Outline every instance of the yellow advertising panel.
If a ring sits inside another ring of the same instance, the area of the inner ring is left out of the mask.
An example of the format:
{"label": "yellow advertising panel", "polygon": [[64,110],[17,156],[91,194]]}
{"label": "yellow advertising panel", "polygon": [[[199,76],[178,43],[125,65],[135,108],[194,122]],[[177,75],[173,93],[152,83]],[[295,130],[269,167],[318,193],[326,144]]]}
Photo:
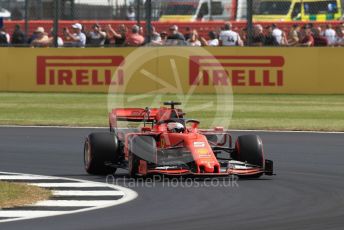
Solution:
{"label": "yellow advertising panel", "polygon": [[166,47],[145,47],[143,48],[63,48],[59,49],[17,48],[0,48],[0,91],[39,92],[102,92],[107,93],[109,89],[113,93],[119,92],[132,93],[163,92],[168,88],[177,93],[181,91],[187,92],[191,90],[196,93],[211,93],[218,92],[216,87],[229,87],[235,93],[327,94],[344,94],[344,78],[341,71],[342,59],[344,55],[344,49],[336,48],[222,48]]}

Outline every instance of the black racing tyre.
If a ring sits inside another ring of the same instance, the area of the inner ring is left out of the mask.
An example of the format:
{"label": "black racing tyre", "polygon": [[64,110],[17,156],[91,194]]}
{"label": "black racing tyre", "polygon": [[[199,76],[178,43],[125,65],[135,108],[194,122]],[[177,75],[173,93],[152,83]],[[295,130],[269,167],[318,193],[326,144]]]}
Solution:
{"label": "black racing tyre", "polygon": [[136,136],[131,140],[130,144],[128,160],[128,169],[130,177],[136,177],[139,171],[139,168],[140,160],[143,160],[149,163],[151,162],[155,162],[157,160],[155,160],[157,152],[156,142],[154,138],[150,136]]}
{"label": "black racing tyre", "polygon": [[262,141],[259,136],[255,135],[244,135],[238,137],[235,146],[235,150],[232,156],[233,159],[262,167],[264,167],[264,161],[263,146]]}
{"label": "black racing tyre", "polygon": [[118,147],[119,145],[117,137],[113,134],[109,133],[92,133],[86,138],[84,146],[84,163],[85,169],[89,174],[100,175],[104,175],[114,173],[116,172],[116,168],[110,167],[105,165],[106,162],[117,162],[119,158],[120,152]]}

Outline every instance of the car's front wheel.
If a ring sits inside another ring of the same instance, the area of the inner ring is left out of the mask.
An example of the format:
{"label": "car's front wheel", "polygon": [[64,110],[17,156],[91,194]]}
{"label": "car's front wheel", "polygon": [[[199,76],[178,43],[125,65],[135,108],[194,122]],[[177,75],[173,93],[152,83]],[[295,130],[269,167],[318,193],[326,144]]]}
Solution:
{"label": "car's front wheel", "polygon": [[[236,142],[235,145],[235,150],[232,155],[231,154],[232,159],[250,164],[264,168],[264,160],[263,145],[262,141],[259,136],[255,135],[244,135],[238,137]],[[247,176],[253,178],[257,178],[264,174],[260,173],[258,174]]]}

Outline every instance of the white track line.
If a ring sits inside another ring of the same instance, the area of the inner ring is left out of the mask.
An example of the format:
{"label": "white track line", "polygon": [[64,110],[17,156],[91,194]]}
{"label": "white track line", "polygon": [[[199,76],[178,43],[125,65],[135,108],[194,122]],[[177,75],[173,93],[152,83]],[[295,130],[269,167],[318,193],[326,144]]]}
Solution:
{"label": "white track line", "polygon": [[344,132],[332,131],[334,132],[328,131],[304,131],[300,130],[296,131],[290,130],[245,130],[235,129],[231,129],[228,131],[235,132],[254,132],[271,133],[302,133],[319,134],[344,134]]}
{"label": "white track line", "polygon": [[73,191],[75,190],[71,191],[66,190],[64,191],[52,191],[53,195],[56,196],[122,196],[125,194],[121,191]]}
{"label": "white track line", "polygon": [[[77,213],[99,209],[110,207],[131,201],[137,197],[137,193],[129,189],[120,186],[104,183],[61,177],[57,177],[37,175],[13,173],[7,172],[0,172],[0,180],[6,181],[7,180],[27,180],[27,183],[43,187],[64,187],[79,188],[102,187],[107,187],[114,190],[98,191],[86,191],[82,190],[70,191],[69,190],[63,191],[58,191],[52,190],[53,195],[60,196],[62,200],[52,200],[40,201],[34,204],[28,205],[28,209],[31,206],[42,207],[43,210],[14,210],[0,210],[0,217],[9,218],[9,219],[0,220],[0,222],[6,222],[22,220],[43,217]],[[43,207],[86,207],[73,211],[45,211]],[[33,180],[62,180],[72,181],[71,182],[61,183],[29,183]],[[121,198],[112,200],[99,200],[103,196],[110,196],[122,196]],[[94,200],[77,200],[78,196],[94,196]],[[63,196],[75,196],[75,200],[63,200]],[[6,174],[8,175],[1,175],[1,173]]]}
{"label": "white track line", "polygon": [[[34,175],[35,176],[21,175],[0,175],[0,180],[29,180],[27,181],[32,180],[41,180],[52,179],[44,176],[40,176]],[[61,179],[59,178],[54,178],[57,179]]]}
{"label": "white track line", "polygon": [[[1,217],[6,217],[6,218],[15,217],[19,217],[20,218],[14,220],[24,219],[24,218],[26,219],[38,217],[50,216],[57,215],[66,214],[66,212],[62,211],[43,211],[29,210],[21,211],[3,210],[5,211],[0,211],[1,213]],[[5,221],[0,221],[3,222],[7,222]]]}
{"label": "white track line", "polygon": [[54,207],[82,207],[101,206],[106,205],[110,202],[107,201],[99,200],[86,201],[74,200],[49,200],[45,201],[42,201],[38,202],[31,206],[35,206]]}
{"label": "white track line", "polygon": [[94,187],[107,187],[102,184],[88,183],[82,183],[76,182],[78,183],[29,183],[29,185],[32,185],[41,187],[45,188],[56,187],[56,188],[63,187],[77,188]]}

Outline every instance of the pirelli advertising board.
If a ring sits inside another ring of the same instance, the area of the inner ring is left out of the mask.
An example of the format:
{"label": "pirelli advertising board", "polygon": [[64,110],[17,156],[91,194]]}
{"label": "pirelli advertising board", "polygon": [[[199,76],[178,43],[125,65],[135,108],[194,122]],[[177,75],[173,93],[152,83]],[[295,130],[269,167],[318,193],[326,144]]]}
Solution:
{"label": "pirelli advertising board", "polygon": [[0,91],[60,92],[102,92],[125,93],[157,92],[166,90],[166,87],[173,89],[170,93],[186,92],[192,90],[196,93],[214,93],[219,86],[231,88],[234,93],[269,93],[310,94],[344,94],[344,78],[341,70],[344,54],[344,49],[336,48],[204,48],[182,47],[149,47],[145,48],[90,48],[84,49],[64,48],[60,49],[0,48]]}

